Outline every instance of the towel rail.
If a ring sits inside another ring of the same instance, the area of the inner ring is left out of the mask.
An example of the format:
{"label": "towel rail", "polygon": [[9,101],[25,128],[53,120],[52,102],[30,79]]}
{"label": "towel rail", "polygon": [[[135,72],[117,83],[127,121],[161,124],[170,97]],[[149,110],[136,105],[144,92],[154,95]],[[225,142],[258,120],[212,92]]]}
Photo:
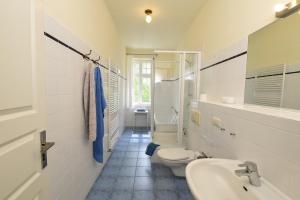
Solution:
{"label": "towel rail", "polygon": [[125,80],[127,80],[126,78],[114,71],[110,69],[106,66],[102,64],[101,64],[97,61],[100,61],[100,57],[96,60],[93,59],[89,57],[91,55],[92,51],[92,50],[87,54],[85,54],[74,48],[62,41],[50,34],[46,32],[44,32],[44,35],[49,38],[63,46],[80,55],[81,56],[85,59],[89,60],[103,68],[115,74],[121,78]]}

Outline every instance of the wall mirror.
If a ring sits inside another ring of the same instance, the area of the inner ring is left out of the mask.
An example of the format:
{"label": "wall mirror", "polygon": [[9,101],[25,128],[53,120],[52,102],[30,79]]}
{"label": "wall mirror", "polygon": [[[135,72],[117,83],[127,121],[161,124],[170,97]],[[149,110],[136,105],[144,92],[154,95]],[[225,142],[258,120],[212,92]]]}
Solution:
{"label": "wall mirror", "polygon": [[245,90],[245,104],[254,104],[267,106],[288,108],[295,109],[300,109],[300,13],[296,13],[286,18],[280,19],[272,23],[252,34],[249,37],[247,67]]}

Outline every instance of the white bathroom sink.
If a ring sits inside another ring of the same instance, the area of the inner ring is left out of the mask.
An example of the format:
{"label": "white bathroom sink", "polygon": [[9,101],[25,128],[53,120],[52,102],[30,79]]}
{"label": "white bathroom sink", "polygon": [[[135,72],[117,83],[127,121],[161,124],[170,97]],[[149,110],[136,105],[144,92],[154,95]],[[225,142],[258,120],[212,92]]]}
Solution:
{"label": "white bathroom sink", "polygon": [[238,169],[242,169],[237,165],[243,162],[235,160],[219,159],[201,159],[190,162],[186,168],[186,176],[188,184],[195,199],[200,200],[291,200],[283,194],[277,189],[268,182],[265,179],[261,178],[261,186],[257,187],[250,185],[249,181],[247,177],[239,177],[233,172]]}

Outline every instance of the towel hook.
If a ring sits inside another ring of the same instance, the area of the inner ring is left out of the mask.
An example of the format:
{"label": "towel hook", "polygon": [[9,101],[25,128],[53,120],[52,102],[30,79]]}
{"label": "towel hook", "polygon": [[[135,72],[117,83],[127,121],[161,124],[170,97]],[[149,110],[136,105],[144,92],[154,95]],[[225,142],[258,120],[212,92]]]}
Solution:
{"label": "towel hook", "polygon": [[101,57],[100,55],[97,60],[94,61],[96,62],[100,61]]}
{"label": "towel hook", "polygon": [[92,53],[92,50],[90,50],[88,54],[84,54],[83,58],[85,59],[89,59],[89,57]]}

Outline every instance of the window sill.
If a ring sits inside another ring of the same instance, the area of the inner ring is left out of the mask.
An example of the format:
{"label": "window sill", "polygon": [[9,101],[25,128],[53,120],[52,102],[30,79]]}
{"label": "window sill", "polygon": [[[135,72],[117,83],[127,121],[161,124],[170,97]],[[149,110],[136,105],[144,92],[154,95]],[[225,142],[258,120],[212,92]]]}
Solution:
{"label": "window sill", "polygon": [[134,103],[136,104],[132,104],[132,108],[141,107],[150,107],[151,105],[151,103]]}

